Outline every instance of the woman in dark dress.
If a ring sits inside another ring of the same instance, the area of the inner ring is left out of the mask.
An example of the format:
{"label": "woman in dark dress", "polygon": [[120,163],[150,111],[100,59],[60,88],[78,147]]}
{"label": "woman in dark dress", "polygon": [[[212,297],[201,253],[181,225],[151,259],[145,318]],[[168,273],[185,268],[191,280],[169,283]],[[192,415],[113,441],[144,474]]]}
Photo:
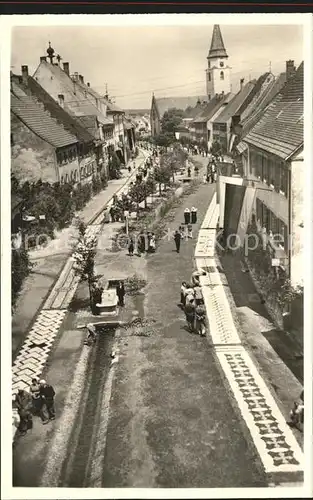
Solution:
{"label": "woman in dark dress", "polygon": [[124,302],[125,292],[124,283],[120,281],[117,287],[117,293],[119,301],[119,305],[122,307],[124,307]]}

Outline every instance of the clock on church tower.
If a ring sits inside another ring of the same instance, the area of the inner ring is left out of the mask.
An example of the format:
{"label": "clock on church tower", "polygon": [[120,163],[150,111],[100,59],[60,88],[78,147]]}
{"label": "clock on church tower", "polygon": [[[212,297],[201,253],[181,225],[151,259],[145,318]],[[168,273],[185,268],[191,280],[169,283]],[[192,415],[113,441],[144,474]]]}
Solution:
{"label": "clock on church tower", "polygon": [[206,79],[208,100],[211,100],[216,94],[229,93],[231,89],[230,78],[230,67],[228,64],[228,56],[224,44],[221,32],[219,25],[214,25],[210,49],[207,57],[208,63],[208,68],[206,71]]}

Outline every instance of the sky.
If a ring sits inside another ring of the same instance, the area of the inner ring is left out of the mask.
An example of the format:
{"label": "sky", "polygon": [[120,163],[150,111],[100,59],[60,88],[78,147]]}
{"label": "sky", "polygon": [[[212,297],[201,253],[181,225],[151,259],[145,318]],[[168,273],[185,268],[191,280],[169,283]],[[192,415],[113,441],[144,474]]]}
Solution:
{"label": "sky", "polygon": [[[206,61],[211,41],[213,24],[194,26],[44,26],[32,26],[14,27],[12,31],[11,58],[11,70],[17,74],[21,73],[21,65],[28,65],[30,75],[34,72],[39,63],[40,56],[46,55],[49,39],[56,53],[61,55],[62,61],[70,63],[70,73],[78,72],[99,94],[104,94],[107,83],[109,93],[118,105],[125,109],[136,108],[150,108],[152,92],[158,97],[202,95],[206,95],[205,77]],[[297,67],[303,59],[303,44],[302,25],[220,25],[225,47],[229,56],[228,63],[231,67],[232,92],[238,92],[240,78],[245,78],[245,82],[259,76],[270,68],[275,75],[284,71],[286,60],[293,59]]]}

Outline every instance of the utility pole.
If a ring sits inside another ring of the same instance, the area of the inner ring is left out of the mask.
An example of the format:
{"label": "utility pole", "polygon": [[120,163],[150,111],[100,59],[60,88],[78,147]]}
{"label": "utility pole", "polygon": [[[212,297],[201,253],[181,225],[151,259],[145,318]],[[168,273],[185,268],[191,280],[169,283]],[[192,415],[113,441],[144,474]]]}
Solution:
{"label": "utility pole", "polygon": [[271,73],[272,72],[272,68],[271,61],[269,63],[269,72]]}

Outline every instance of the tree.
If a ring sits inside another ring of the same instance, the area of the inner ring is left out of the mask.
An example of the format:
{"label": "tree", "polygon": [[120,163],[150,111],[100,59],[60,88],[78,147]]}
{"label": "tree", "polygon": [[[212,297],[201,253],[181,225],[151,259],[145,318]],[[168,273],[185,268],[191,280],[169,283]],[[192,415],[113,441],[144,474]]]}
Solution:
{"label": "tree", "polygon": [[145,184],[144,182],[140,182],[133,185],[129,193],[130,198],[137,204],[137,211],[139,208],[139,204],[146,199],[146,193]]}
{"label": "tree", "polygon": [[155,144],[158,146],[163,147],[166,149],[170,146],[174,139],[172,135],[168,133],[162,133],[160,134],[154,138]]}
{"label": "tree", "polygon": [[28,254],[27,250],[23,247],[16,249],[12,249],[11,254],[11,276],[12,274],[11,283],[11,298],[12,306],[14,306],[20,290],[22,286],[24,280],[28,275],[32,267]]}
{"label": "tree", "polygon": [[78,236],[76,241],[74,244],[74,251],[72,258],[74,262],[73,267],[75,274],[79,276],[81,280],[87,280],[89,289],[90,306],[92,307],[93,300],[92,291],[92,287],[95,281],[95,259],[97,248],[97,235],[88,235],[87,226],[81,219],[76,220],[76,225],[78,232]]}
{"label": "tree", "polygon": [[108,168],[110,179],[116,179],[120,178],[121,161],[120,160],[116,153],[117,152],[114,152],[111,157],[108,163]]}
{"label": "tree", "polygon": [[169,169],[163,164],[155,168],[154,175],[155,180],[159,186],[159,193],[161,197],[161,190],[162,184],[167,185],[170,183],[171,173]]}
{"label": "tree", "polygon": [[185,114],[183,110],[175,108],[170,108],[169,110],[165,112],[162,118],[161,123],[161,127],[162,133],[167,133],[171,135],[172,136],[174,136],[176,128],[181,124],[184,114]]}
{"label": "tree", "polygon": [[217,140],[215,140],[212,144],[211,150],[211,154],[215,157],[218,157],[225,153],[225,149],[221,143]]}

